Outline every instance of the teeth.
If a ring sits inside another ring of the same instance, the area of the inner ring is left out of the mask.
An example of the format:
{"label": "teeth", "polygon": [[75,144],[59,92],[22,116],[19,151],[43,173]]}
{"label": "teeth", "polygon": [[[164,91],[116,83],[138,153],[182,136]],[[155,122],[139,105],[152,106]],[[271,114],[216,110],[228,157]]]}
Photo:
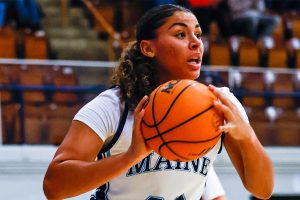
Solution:
{"label": "teeth", "polygon": [[193,63],[197,64],[198,62],[198,60],[190,60],[189,63]]}
{"label": "teeth", "polygon": [[187,62],[192,63],[198,64],[200,61],[200,59],[191,59]]}

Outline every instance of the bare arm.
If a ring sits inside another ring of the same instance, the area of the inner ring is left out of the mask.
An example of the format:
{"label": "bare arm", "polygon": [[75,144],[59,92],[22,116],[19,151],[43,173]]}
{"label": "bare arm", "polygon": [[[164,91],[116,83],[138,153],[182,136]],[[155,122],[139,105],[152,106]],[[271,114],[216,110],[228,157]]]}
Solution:
{"label": "bare arm", "polygon": [[58,149],[52,161],[49,166],[44,179],[44,192],[48,199],[60,199],[75,196],[81,194],[97,187],[109,181],[123,173],[150,153],[150,149],[146,146],[144,141],[140,132],[140,123],[144,113],[143,106],[146,99],[144,97],[135,110],[135,118],[133,128],[133,137],[131,145],[127,152],[106,158],[102,160],[94,161],[103,144],[101,140],[94,131],[84,124],[77,121],[73,121],[66,137]]}
{"label": "bare arm", "polygon": [[270,197],[273,191],[274,183],[274,176],[272,163],[265,151],[263,147],[258,140],[253,129],[252,128],[249,123],[242,119],[241,115],[236,106],[219,90],[215,87],[211,86],[209,87],[222,102],[215,102],[215,107],[222,112],[223,112],[227,123],[219,129],[226,134],[224,141],[225,146],[230,158],[240,177],[246,189],[258,198],[267,199]]}

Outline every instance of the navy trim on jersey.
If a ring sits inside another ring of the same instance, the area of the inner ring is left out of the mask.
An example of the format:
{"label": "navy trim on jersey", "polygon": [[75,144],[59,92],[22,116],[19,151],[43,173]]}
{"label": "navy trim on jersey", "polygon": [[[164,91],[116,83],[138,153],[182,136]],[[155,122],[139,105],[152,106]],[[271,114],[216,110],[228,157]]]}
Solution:
{"label": "navy trim on jersey", "polygon": [[221,136],[221,143],[220,147],[218,151],[218,155],[219,154],[222,152],[223,146],[223,142],[225,135],[224,131]]}
{"label": "navy trim on jersey", "polygon": [[112,139],[109,143],[108,145],[107,145],[103,148],[101,150],[98,155],[107,151],[112,148],[112,146],[116,143],[120,136],[124,127],[127,117],[129,108],[128,109],[128,105],[126,102],[125,105],[124,111],[119,122],[119,124],[117,130]]}
{"label": "navy trim on jersey", "polygon": [[[125,107],[119,122],[117,130],[112,139],[105,147],[100,150],[97,156],[97,160],[99,160],[105,158],[109,153],[109,151],[117,141],[119,138],[123,130],[127,117],[129,109],[128,104],[125,103]],[[102,185],[97,188],[95,194],[92,194],[90,198],[90,200],[108,200],[107,194],[109,189],[109,182],[106,183]]]}
{"label": "navy trim on jersey", "polygon": [[[109,188],[109,182],[106,183],[100,186],[96,189],[95,194],[92,194],[90,198],[90,200],[109,200],[107,195]],[[100,152],[97,158],[99,160],[104,158],[107,157],[106,153],[101,153],[100,155]]]}

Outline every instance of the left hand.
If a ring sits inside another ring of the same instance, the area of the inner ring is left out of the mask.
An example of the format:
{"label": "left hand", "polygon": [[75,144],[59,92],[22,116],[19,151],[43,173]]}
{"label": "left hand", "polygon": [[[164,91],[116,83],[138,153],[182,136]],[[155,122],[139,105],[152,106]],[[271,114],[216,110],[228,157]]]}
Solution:
{"label": "left hand", "polygon": [[224,114],[224,116],[226,123],[222,126],[218,127],[220,132],[224,132],[228,134],[232,137],[237,140],[242,140],[249,139],[255,134],[250,124],[243,119],[240,112],[235,104],[222,92],[221,88],[218,88],[212,85],[207,86],[215,95],[220,101],[216,101],[215,100],[214,105],[216,109]]}

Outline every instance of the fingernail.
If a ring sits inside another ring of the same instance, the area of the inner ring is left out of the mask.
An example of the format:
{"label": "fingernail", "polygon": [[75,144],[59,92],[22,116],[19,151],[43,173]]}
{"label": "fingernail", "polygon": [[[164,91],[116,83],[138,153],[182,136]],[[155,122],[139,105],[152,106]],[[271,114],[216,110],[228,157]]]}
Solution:
{"label": "fingernail", "polygon": [[145,108],[148,104],[150,100],[151,99],[147,96],[146,95],[147,99],[145,100],[145,104],[144,102],[143,108]]}
{"label": "fingernail", "polygon": [[211,90],[215,90],[215,86],[211,84],[208,85]]}

